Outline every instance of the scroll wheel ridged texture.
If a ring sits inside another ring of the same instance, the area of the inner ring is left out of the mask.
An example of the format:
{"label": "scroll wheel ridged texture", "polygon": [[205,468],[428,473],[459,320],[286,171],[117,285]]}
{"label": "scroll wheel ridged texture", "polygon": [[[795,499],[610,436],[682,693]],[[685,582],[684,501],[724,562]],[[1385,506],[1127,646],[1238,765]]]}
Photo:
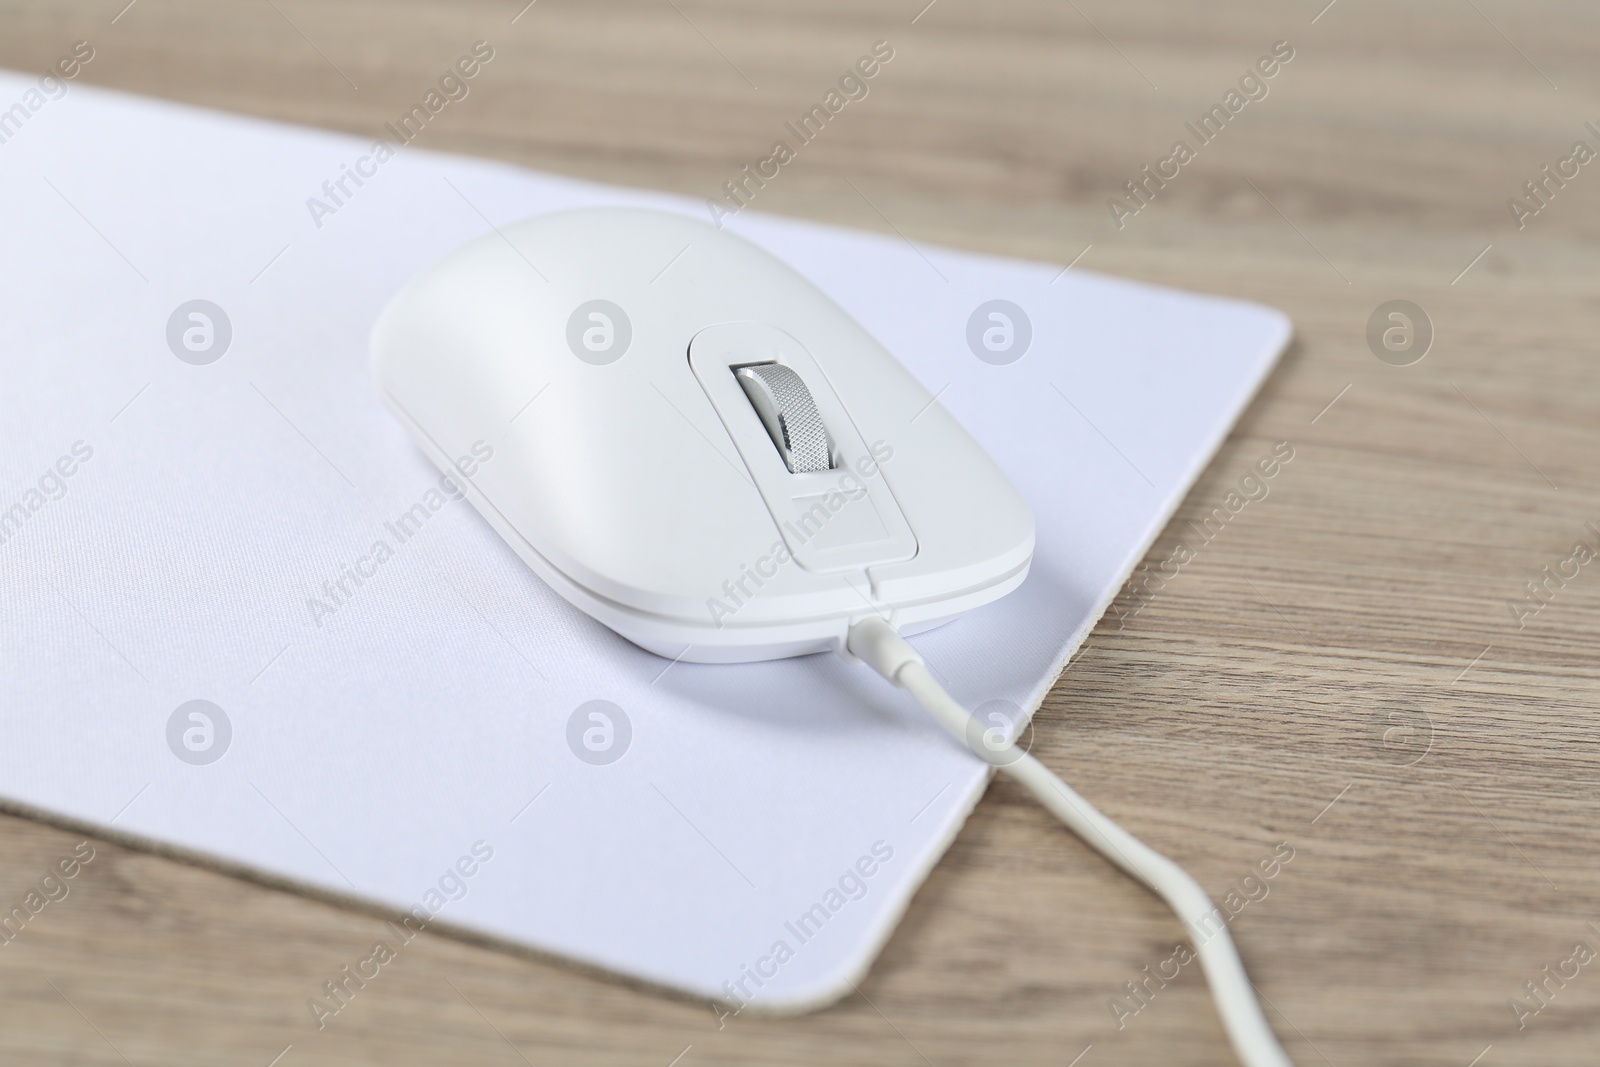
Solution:
{"label": "scroll wheel ridged texture", "polygon": [[773,363],[739,368],[736,373],[742,387],[762,421],[789,470],[795,473],[831,470],[831,442],[810,390],[795,371],[784,365]]}

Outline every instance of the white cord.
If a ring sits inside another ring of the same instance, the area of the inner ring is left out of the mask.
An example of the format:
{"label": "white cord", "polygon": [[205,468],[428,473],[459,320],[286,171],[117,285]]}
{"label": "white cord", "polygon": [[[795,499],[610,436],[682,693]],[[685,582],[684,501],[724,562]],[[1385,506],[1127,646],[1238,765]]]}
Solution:
{"label": "white cord", "polygon": [[1175,863],[1138,840],[1096,809],[1031,754],[1017,750],[1008,740],[998,744],[936,681],[914,649],[885,621],[873,616],[850,627],[847,649],[891,682],[908,690],[939,724],[986,761],[1011,774],[1082,840],[1165,901],[1188,929],[1230,1042],[1244,1067],[1294,1067],[1267,1023],[1226,926],[1227,916],[1214,905],[1203,888]]}

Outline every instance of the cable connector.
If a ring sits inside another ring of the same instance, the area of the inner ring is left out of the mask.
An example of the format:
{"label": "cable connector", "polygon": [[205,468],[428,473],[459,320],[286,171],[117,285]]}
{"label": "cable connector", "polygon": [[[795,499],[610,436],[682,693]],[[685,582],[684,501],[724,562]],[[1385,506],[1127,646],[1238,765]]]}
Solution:
{"label": "cable connector", "polygon": [[909,664],[924,665],[924,660],[900,635],[890,623],[876,616],[869,616],[853,624],[849,629],[846,646],[849,652],[893,684],[902,685],[899,676],[900,671]]}

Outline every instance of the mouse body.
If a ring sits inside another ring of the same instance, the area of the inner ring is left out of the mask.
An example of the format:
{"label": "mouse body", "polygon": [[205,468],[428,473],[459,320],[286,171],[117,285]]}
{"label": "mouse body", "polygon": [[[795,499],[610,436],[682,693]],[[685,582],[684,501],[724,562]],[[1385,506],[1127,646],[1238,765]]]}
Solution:
{"label": "mouse body", "polygon": [[[377,389],[426,453],[458,481],[469,500],[528,565],[562,596],[628,640],[660,656],[694,662],[744,662],[843,649],[850,623],[869,615],[885,617],[903,634],[927,629],[1006,594],[1025,579],[1032,557],[1035,526],[1026,502],[984,450],[893,356],[816,286],[772,255],[736,235],[686,216],[640,209],[592,208],[539,216],[477,239],[423,272],[392,299],[373,328],[370,358]],[[452,462],[479,442],[492,444],[494,456],[467,475]]]}

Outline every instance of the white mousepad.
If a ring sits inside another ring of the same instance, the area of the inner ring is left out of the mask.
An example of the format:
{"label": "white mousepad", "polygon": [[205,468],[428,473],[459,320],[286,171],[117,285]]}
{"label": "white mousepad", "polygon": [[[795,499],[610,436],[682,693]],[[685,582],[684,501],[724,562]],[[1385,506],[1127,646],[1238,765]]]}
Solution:
{"label": "white mousepad", "polygon": [[[826,655],[746,667],[673,664],[632,647],[550,592],[440,478],[377,398],[366,369],[367,331],[385,301],[414,273],[494,226],[570,206],[633,203],[709,217],[705,204],[403,147],[389,159],[368,141],[76,86],[42,102],[0,148],[7,235],[0,249],[0,616],[6,743],[0,746],[0,795],[7,805],[241,871],[704,996],[792,1012],[829,1003],[860,977],[986,787],[988,768],[871,672]],[[969,706],[1031,713],[1228,432],[1285,345],[1290,325],[1271,309],[1038,264],[970,254],[746,211],[723,221],[814,279],[904,362],[1010,474],[1037,514],[1038,552],[1028,581],[1008,597],[914,641],[953,694]],[[0,107],[28,97],[36,79],[2,74]]]}

